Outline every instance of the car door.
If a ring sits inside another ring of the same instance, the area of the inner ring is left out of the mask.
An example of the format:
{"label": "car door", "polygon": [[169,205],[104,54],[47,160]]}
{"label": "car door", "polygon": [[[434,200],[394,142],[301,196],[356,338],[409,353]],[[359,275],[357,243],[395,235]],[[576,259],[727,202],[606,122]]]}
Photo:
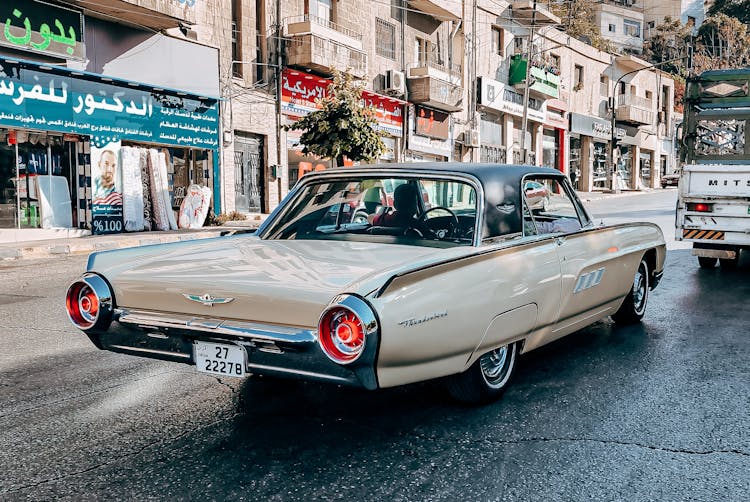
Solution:
{"label": "car door", "polygon": [[595,228],[593,224],[567,182],[552,178],[535,178],[532,183],[526,182],[524,193],[529,192],[527,213],[534,222],[525,224],[525,232],[536,230],[538,234],[549,233],[554,238],[561,269],[561,292],[556,324],[552,330],[551,339],[557,338],[589,324],[594,317],[603,317],[613,305],[618,303],[631,282],[630,268],[621,257],[618,243],[620,239],[615,229]]}

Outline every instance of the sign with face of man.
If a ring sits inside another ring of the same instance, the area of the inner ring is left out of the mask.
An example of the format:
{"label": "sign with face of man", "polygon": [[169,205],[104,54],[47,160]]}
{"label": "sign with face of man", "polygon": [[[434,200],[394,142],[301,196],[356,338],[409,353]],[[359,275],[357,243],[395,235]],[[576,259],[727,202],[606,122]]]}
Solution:
{"label": "sign with face of man", "polygon": [[120,233],[123,229],[123,209],[122,186],[120,166],[120,151],[121,145],[119,141],[113,142],[98,141],[93,140],[91,148],[92,184],[92,233],[97,234]]}

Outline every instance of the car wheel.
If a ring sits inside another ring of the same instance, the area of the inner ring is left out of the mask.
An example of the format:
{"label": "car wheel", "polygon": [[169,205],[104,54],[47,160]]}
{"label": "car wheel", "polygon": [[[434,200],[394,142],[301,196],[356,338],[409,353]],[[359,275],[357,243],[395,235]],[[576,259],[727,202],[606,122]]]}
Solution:
{"label": "car wheel", "polygon": [[711,257],[698,256],[698,260],[700,268],[707,269],[711,269],[715,267],[717,263],[717,258]]}
{"label": "car wheel", "polygon": [[616,313],[612,317],[615,322],[622,324],[631,324],[639,322],[644,316],[648,300],[649,286],[649,274],[648,265],[645,259],[642,259],[636,272],[632,286],[624,301]]}
{"label": "car wheel", "polygon": [[462,373],[449,377],[446,382],[447,388],[451,396],[458,401],[470,404],[485,404],[496,400],[502,395],[515,368],[520,343],[512,343],[490,351],[483,355],[468,369]]}

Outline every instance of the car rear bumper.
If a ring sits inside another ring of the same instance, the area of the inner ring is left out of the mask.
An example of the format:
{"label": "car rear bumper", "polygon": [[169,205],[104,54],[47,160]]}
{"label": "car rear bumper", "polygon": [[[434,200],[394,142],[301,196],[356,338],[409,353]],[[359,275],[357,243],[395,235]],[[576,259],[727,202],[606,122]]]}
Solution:
{"label": "car rear bumper", "polygon": [[316,330],[211,318],[138,310],[116,309],[108,329],[86,334],[98,348],[115,352],[188,364],[195,364],[194,345],[195,340],[217,343],[227,343],[243,347],[247,354],[246,371],[250,373],[290,377],[374,389],[378,386],[374,368],[374,360],[378,345],[377,334],[367,341],[367,348],[361,358],[349,365],[338,365],[327,358],[318,345]]}

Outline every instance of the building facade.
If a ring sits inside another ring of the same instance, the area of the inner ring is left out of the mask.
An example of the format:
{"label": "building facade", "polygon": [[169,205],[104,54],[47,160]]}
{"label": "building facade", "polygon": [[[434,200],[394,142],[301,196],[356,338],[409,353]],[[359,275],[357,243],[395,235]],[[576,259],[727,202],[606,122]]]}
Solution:
{"label": "building facade", "polygon": [[[219,89],[218,49],[198,43],[187,26],[198,20],[192,4],[154,0],[97,2],[41,2],[34,0],[19,0],[0,7],[6,23],[0,41],[0,228],[22,230],[87,228],[96,233],[177,228],[176,214],[192,184],[202,187],[202,212],[219,207]],[[144,203],[155,212],[144,214]]]}

